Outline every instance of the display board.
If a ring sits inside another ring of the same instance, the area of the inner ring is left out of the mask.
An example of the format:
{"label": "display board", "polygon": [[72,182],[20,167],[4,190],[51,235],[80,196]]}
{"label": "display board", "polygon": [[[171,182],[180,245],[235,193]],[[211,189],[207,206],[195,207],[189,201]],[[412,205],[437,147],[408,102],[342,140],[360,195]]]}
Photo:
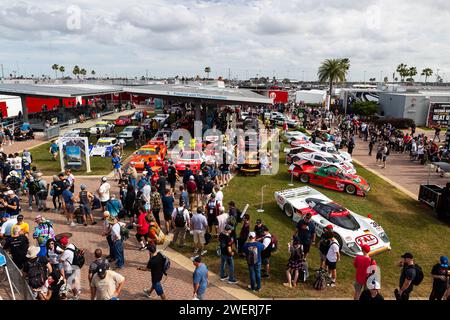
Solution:
{"label": "display board", "polygon": [[85,163],[87,173],[91,172],[90,163],[89,148],[88,137],[63,137],[58,140],[58,144],[60,152],[61,169],[63,170],[66,168],[75,169],[79,170]]}
{"label": "display board", "polygon": [[431,102],[430,104],[427,121],[427,127],[431,128],[440,125],[444,127],[447,127],[450,119],[450,103],[437,103]]}

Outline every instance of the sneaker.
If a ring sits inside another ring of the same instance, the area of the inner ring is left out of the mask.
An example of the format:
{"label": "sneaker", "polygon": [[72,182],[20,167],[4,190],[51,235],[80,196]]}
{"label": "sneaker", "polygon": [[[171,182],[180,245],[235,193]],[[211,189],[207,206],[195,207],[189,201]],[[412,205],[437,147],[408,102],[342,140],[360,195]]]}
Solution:
{"label": "sneaker", "polygon": [[292,284],[290,283],[283,283],[283,286],[287,287],[292,288]]}
{"label": "sneaker", "polygon": [[29,209],[31,212],[33,208],[30,206]]}
{"label": "sneaker", "polygon": [[330,285],[330,287],[336,287],[336,283],[334,282],[333,281]]}
{"label": "sneaker", "polygon": [[150,291],[149,289],[144,289],[143,292],[146,297],[151,298]]}
{"label": "sneaker", "polygon": [[96,225],[97,223],[95,220],[94,223],[93,221],[91,225]]}
{"label": "sneaker", "polygon": [[197,254],[199,250],[197,247],[194,251],[194,254]]}
{"label": "sneaker", "polygon": [[147,249],[147,248],[148,247],[144,246],[137,249],[139,251],[143,251]]}
{"label": "sneaker", "polygon": [[87,223],[84,223],[84,226],[87,227]]}
{"label": "sneaker", "polygon": [[207,252],[207,250],[203,250],[200,255],[202,256],[206,254]]}
{"label": "sneaker", "polygon": [[236,284],[239,282],[236,280],[228,280],[228,283],[231,284]]}
{"label": "sneaker", "polygon": [[74,227],[78,225],[72,221],[69,225],[69,226]]}
{"label": "sneaker", "polygon": [[229,276],[226,276],[219,279],[222,281],[224,281],[228,280]]}
{"label": "sneaker", "polygon": [[50,209],[49,208],[45,208],[44,211],[45,212],[49,211]]}

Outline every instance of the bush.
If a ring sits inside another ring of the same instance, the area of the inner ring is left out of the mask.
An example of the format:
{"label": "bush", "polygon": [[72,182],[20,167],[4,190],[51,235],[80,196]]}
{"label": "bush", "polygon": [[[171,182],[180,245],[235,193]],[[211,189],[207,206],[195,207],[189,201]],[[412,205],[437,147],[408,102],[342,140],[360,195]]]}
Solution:
{"label": "bush", "polygon": [[379,107],[377,103],[372,101],[357,101],[351,106],[351,110],[356,114],[362,116],[367,117],[371,116],[375,114],[379,111]]}
{"label": "bush", "polygon": [[382,126],[389,123],[394,127],[398,129],[407,129],[411,127],[415,123],[414,120],[406,118],[378,118],[377,120],[375,117],[373,123],[377,126]]}

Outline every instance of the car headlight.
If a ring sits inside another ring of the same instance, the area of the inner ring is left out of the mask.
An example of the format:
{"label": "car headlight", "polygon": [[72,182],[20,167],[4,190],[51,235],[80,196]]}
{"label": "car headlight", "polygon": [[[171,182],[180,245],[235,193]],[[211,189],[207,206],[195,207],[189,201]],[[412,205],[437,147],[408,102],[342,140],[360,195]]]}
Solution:
{"label": "car headlight", "polygon": [[381,232],[383,233],[379,233],[379,237],[386,243],[390,242],[389,241],[389,239],[385,232]]}
{"label": "car headlight", "polygon": [[346,244],[348,245],[347,246],[349,250],[355,253],[359,253],[361,250],[359,246],[354,242],[350,242]]}

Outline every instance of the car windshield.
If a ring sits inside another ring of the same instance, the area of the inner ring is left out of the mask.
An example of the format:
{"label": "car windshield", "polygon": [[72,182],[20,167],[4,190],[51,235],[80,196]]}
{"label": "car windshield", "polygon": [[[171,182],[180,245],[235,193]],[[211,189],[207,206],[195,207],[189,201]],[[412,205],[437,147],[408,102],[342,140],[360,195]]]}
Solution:
{"label": "car windshield", "polygon": [[129,118],[125,116],[121,116],[120,115],[119,120],[126,120]]}
{"label": "car windshield", "polygon": [[327,162],[332,163],[338,163],[340,162],[336,159],[332,157],[327,157],[325,158]]}
{"label": "car windshield", "polygon": [[345,229],[352,230],[358,230],[360,227],[359,223],[356,220],[350,213],[347,209],[335,203],[325,203],[319,199],[307,199],[306,201],[311,208],[315,211],[321,216],[329,221],[334,224]]}
{"label": "car windshield", "polygon": [[102,142],[98,142],[97,145],[97,146],[101,147],[108,146],[112,145],[114,143],[111,141],[100,141]]}
{"label": "car windshield", "polygon": [[126,128],[122,131],[125,132],[131,132],[136,128]]}
{"label": "car windshield", "polygon": [[151,155],[156,155],[158,154],[156,150],[154,149],[145,149],[143,150],[139,150],[135,153],[138,155],[142,155],[144,156]]}
{"label": "car windshield", "polygon": [[181,155],[181,159],[186,160],[198,160],[200,159],[200,155],[197,153],[187,152],[185,152]]}

